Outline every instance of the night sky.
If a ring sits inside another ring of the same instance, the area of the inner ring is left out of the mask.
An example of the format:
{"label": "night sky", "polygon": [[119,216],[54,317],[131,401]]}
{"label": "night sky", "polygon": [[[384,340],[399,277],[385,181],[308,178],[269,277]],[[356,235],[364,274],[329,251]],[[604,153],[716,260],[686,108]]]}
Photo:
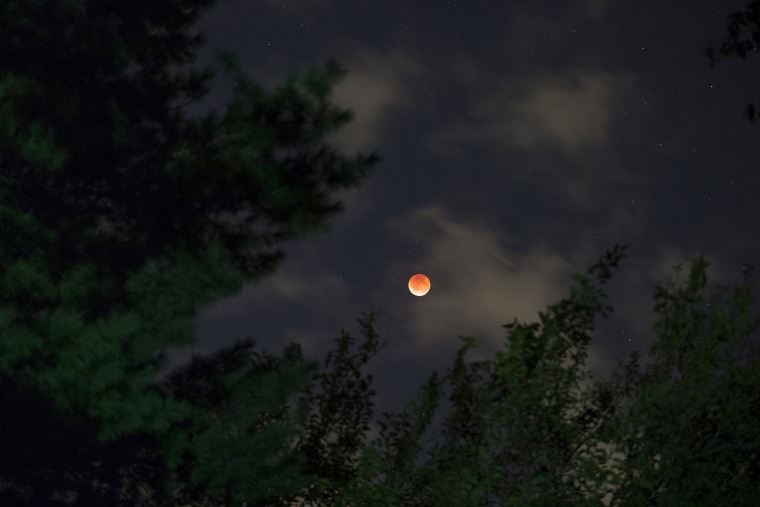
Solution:
{"label": "night sky", "polygon": [[[515,319],[536,321],[538,311],[568,294],[572,274],[590,267],[609,246],[627,243],[631,246],[609,289],[615,314],[599,325],[588,366],[605,372],[619,353],[648,347],[654,285],[670,273],[670,266],[704,253],[711,262],[711,283],[738,283],[743,263],[760,264],[760,175],[757,156],[760,127],[741,116],[747,104],[760,98],[760,59],[728,59],[712,69],[703,56],[703,47],[724,37],[727,15],[743,7],[745,1],[583,0],[512,2],[482,0],[473,2],[355,0],[349,3],[327,0],[241,1],[222,3],[203,17],[199,26],[209,39],[198,63],[211,63],[216,49],[232,49],[250,78],[271,90],[291,72],[302,72],[335,58],[349,73],[333,97],[336,103],[354,110],[357,118],[332,140],[345,153],[378,151],[383,158],[359,188],[342,195],[346,208],[326,235],[285,244],[288,258],[277,272],[234,297],[203,310],[197,320],[197,352],[208,352],[250,335],[264,349],[278,354],[291,340],[301,343],[308,359],[322,359],[342,327],[358,334],[355,318],[372,307],[383,310],[376,329],[388,343],[372,365],[380,410],[401,408],[433,370],[445,371],[460,344],[457,335],[474,335],[479,343],[475,357],[486,358],[506,339],[502,325]],[[221,108],[230,97],[230,83],[221,78],[202,107]],[[415,272],[428,275],[433,287],[425,297],[414,297],[406,285]],[[190,349],[171,353],[172,364],[188,357]]]}

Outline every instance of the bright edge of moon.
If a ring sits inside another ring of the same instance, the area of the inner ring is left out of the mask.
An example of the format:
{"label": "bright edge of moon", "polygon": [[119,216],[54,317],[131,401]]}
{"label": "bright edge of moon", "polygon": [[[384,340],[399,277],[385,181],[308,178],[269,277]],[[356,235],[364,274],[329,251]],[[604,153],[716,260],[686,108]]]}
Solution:
{"label": "bright edge of moon", "polygon": [[429,292],[430,288],[430,280],[426,275],[422,274],[415,274],[410,278],[408,283],[408,287],[411,293],[416,296],[423,296]]}

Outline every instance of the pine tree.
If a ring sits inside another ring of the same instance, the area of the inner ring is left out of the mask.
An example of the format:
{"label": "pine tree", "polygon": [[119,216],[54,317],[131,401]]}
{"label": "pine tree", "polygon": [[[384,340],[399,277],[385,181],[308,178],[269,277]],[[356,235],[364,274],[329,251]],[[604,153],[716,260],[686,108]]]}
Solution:
{"label": "pine tree", "polygon": [[[198,417],[197,403],[162,390],[155,380],[167,346],[192,343],[194,317],[200,307],[236,292],[241,286],[272,272],[282,259],[285,240],[324,230],[340,206],[332,192],[358,184],[377,155],[347,157],[330,146],[324,138],[349,121],[352,114],[331,104],[329,94],[344,72],[335,62],[290,78],[279,88],[269,93],[250,81],[227,54],[219,61],[239,85],[226,111],[190,118],[186,107],[207,94],[215,71],[191,65],[204,38],[192,28],[201,13],[215,3],[207,0],[176,1],[10,0],[0,3],[0,260],[0,383],[3,387],[4,419],[24,429],[25,439],[9,436],[0,463],[0,494],[39,505],[70,494],[85,498],[97,490],[115,506],[120,476],[131,466],[140,468],[144,456],[128,453],[130,438],[160,448],[168,439],[164,436]],[[197,469],[210,493],[243,485],[243,479],[215,478],[213,468],[198,458]],[[289,368],[266,382],[297,390],[306,369]],[[285,434],[272,432],[266,453],[288,442]],[[36,442],[48,441],[49,459],[39,459]],[[191,447],[216,445],[191,432]],[[50,428],[66,428],[58,437]],[[44,413],[48,428],[36,417]],[[104,470],[113,467],[110,480]]]}

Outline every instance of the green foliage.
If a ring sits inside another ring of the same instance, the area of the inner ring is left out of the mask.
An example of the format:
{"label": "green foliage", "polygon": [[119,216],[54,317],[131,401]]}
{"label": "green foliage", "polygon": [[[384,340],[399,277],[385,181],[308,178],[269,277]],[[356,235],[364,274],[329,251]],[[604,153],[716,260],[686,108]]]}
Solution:
{"label": "green foliage", "polygon": [[2,137],[2,152],[11,151],[17,153],[30,170],[54,171],[60,169],[66,161],[66,153],[56,145],[53,130],[38,122],[32,122],[27,125],[20,124],[13,101],[24,94],[25,87],[29,85],[23,79],[11,73],[0,76],[0,133]]}
{"label": "green foliage", "polygon": [[728,500],[733,505],[752,505],[758,494],[760,439],[755,422],[760,414],[760,367],[757,343],[753,336],[760,322],[749,315],[753,298],[748,277],[727,296],[725,288],[711,295],[705,294],[707,261],[699,257],[692,266],[688,277],[681,286],[670,280],[657,288],[655,298],[656,319],[653,325],[659,339],[652,345],[651,360],[641,372],[628,368],[625,388],[636,390],[636,396],[619,419],[609,425],[614,428],[618,452],[627,458],[619,466],[619,480],[614,499],[619,504],[658,502],[669,505],[724,505]]}
{"label": "green foliage", "polygon": [[308,417],[305,428],[296,445],[297,450],[304,460],[302,470],[304,474],[314,478],[313,483],[289,499],[317,506],[334,506],[340,491],[355,477],[357,465],[361,459],[360,452],[365,446],[366,434],[369,430],[374,408],[372,382],[373,376],[362,370],[384,345],[373,327],[379,313],[373,310],[357,319],[364,339],[358,347],[351,335],[344,330],[336,340],[334,348],[328,353],[321,371],[317,372],[303,393],[302,402],[308,409]]}
{"label": "green foliage", "polygon": [[174,477],[168,484],[171,499],[185,498],[186,502],[200,502],[204,498],[217,504],[225,505],[258,502],[277,494],[295,493],[309,484],[307,478],[299,473],[300,459],[294,448],[297,436],[301,433],[305,422],[305,407],[296,401],[299,393],[304,390],[311,377],[313,367],[303,365],[297,348],[285,353],[282,359],[250,351],[254,343],[246,341],[205,358],[195,357],[190,364],[174,372],[164,383],[163,390],[193,407],[192,414],[170,431],[166,447],[169,467]]}
{"label": "green foliage", "polygon": [[[569,297],[540,315],[540,324],[507,324],[508,338],[504,350],[497,353],[495,361],[466,361],[466,353],[476,345],[473,338],[465,337],[451,369],[441,379],[434,373],[415,400],[401,414],[385,414],[378,438],[363,451],[355,481],[346,488],[339,500],[341,505],[361,505],[369,501],[381,505],[391,497],[394,505],[485,505],[495,501],[507,505],[572,505],[586,502],[587,498],[575,483],[579,474],[579,456],[594,450],[586,443],[598,429],[588,418],[594,404],[593,397],[580,383],[588,376],[581,370],[594,326],[594,315],[610,310],[602,304],[604,295],[601,289],[624,254],[624,247],[612,250],[584,275],[579,275]],[[442,433],[432,447],[423,453],[422,437],[429,428],[446,385],[451,408],[442,425]],[[586,460],[586,470],[597,473],[592,461]]]}
{"label": "green foliage", "polygon": [[[708,262],[696,258],[685,282],[667,281],[656,288],[654,330],[657,336],[644,362],[637,353],[621,358],[609,377],[595,380],[584,369],[596,317],[610,312],[603,289],[626,249],[614,247],[584,275],[577,275],[569,296],[540,314],[539,323],[508,323],[506,344],[493,360],[469,361],[465,357],[476,341],[467,336],[445,376],[432,375],[414,402],[399,414],[385,414],[376,437],[361,449],[349,481],[328,482],[339,492],[331,504],[345,506],[493,505],[538,506],[727,505],[753,505],[760,491],[760,433],[756,423],[760,415],[760,351],[756,335],[760,319],[750,316],[753,300],[749,277],[729,294],[727,288],[706,295]],[[422,445],[430,431],[434,412],[446,392],[450,406],[432,446]]]}
{"label": "green foliage", "polygon": [[[289,78],[272,93],[254,85],[229,58],[221,64],[240,84],[227,111],[190,118],[185,108],[207,94],[215,69],[198,69],[191,65],[204,38],[193,29],[199,15],[215,1],[9,0],[0,3],[0,195],[0,377],[9,386],[0,399],[6,409],[26,416],[45,412],[76,438],[76,445],[32,433],[27,438],[48,442],[56,459],[37,461],[23,447],[0,461],[0,503],[24,502],[40,505],[72,494],[88,505],[175,503],[177,495],[192,490],[191,497],[240,502],[299,489],[303,479],[296,464],[277,458],[301,427],[294,413],[258,428],[249,427],[306,385],[307,370],[283,362],[277,371],[245,376],[224,392],[235,407],[207,405],[202,397],[176,397],[157,380],[167,346],[192,344],[196,311],[273,271],[283,257],[283,241],[326,230],[330,218],[341,209],[334,191],[358,184],[378,156],[340,154],[324,138],[350,121],[350,112],[330,104],[331,90],[345,72],[334,62]],[[246,466],[222,466],[236,449],[250,454]],[[169,481],[176,481],[177,494],[167,491]],[[37,400],[32,408],[24,406],[26,398]],[[35,427],[28,419],[13,423]]]}
{"label": "green foliage", "polygon": [[[446,374],[433,373],[414,401],[398,414],[384,413],[372,440],[372,377],[363,370],[382,346],[374,329],[375,311],[358,320],[364,340],[357,348],[350,334],[342,331],[320,372],[302,360],[299,347],[288,347],[280,358],[253,352],[251,342],[242,342],[157,379],[166,346],[191,344],[196,311],[273,271],[283,257],[283,241],[323,230],[340,207],[333,192],[359,183],[377,155],[340,155],[324,138],[350,121],[351,113],[331,105],[330,93],[344,72],[335,62],[289,78],[271,93],[248,80],[231,54],[220,54],[220,65],[239,84],[227,111],[189,119],[184,108],[206,94],[214,71],[190,66],[203,39],[191,27],[212,1],[7,0],[0,3],[0,256],[0,418],[0,504],[61,504],[69,494],[81,505],[285,505],[289,503],[354,506],[435,505],[755,505],[759,494],[760,353],[749,278],[731,293],[705,294],[707,262],[697,258],[685,282],[666,282],[655,291],[655,340],[647,358],[623,357],[609,378],[595,380],[584,370],[596,318],[608,314],[603,288],[625,251],[616,247],[576,281],[567,297],[540,314],[538,322],[507,324],[505,345],[492,360],[472,361],[466,357],[476,340],[467,337]],[[742,29],[757,24],[756,1],[732,18],[721,56],[748,54]],[[443,416],[440,435],[429,435],[444,395],[450,408]]]}

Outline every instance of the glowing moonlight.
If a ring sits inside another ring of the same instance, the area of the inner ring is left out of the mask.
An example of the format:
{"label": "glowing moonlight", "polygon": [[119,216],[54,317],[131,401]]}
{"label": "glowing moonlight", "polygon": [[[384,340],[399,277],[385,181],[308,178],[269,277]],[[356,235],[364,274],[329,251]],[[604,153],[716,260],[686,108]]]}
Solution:
{"label": "glowing moonlight", "polygon": [[423,296],[429,292],[430,288],[430,280],[426,275],[422,274],[414,274],[409,280],[408,285],[410,292],[416,296]]}

